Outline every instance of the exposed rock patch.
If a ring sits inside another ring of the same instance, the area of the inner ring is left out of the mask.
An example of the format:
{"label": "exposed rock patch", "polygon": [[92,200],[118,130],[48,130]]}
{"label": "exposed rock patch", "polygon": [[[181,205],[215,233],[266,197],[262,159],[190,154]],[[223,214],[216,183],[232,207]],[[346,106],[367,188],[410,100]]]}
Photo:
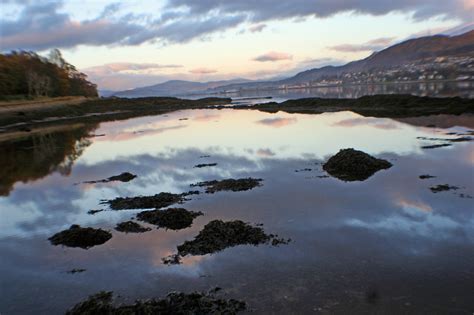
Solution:
{"label": "exposed rock patch", "polygon": [[105,183],[107,183],[117,181],[124,182],[128,182],[136,178],[138,176],[128,172],[125,172],[118,175],[109,177],[110,178],[100,180],[88,181],[82,182],[85,184]]}
{"label": "exposed rock patch", "polygon": [[100,212],[105,211],[102,209],[92,209],[94,210],[89,210],[87,213],[91,215],[93,215]]}
{"label": "exposed rock patch", "polygon": [[116,306],[112,305],[114,293],[103,291],[89,297],[87,300],[79,303],[67,312],[68,315],[91,314],[109,315],[116,314],[175,314],[180,315],[203,314],[234,314],[246,310],[246,303],[233,299],[225,299],[216,297],[215,292],[205,293],[195,292],[187,294],[188,293],[173,292],[168,294],[165,298],[161,299],[138,300],[133,304]]}
{"label": "exposed rock patch", "polygon": [[181,208],[171,208],[164,210],[159,210],[145,211],[138,213],[137,218],[138,220],[153,224],[166,229],[177,230],[187,228],[191,226],[195,218],[204,214],[201,212],[197,212],[189,211],[185,209]]}
{"label": "exposed rock patch", "polygon": [[375,158],[361,151],[350,149],[343,149],[333,156],[323,165],[323,169],[332,176],[344,181],[362,181],[367,179],[380,170],[389,168],[393,165],[385,160]]}
{"label": "exposed rock patch", "polygon": [[78,225],[73,225],[68,229],[57,233],[48,239],[53,245],[63,245],[69,247],[79,247],[85,249],[87,249],[94,246],[103,244],[113,237],[110,232],[100,229],[96,229],[88,227],[87,228],[83,228]]}
{"label": "exposed rock patch", "polygon": [[240,191],[244,191],[252,189],[256,187],[261,186],[262,179],[248,178],[244,178],[240,179],[232,179],[216,180],[200,182],[195,184],[192,184],[191,187],[206,187],[206,193],[214,193],[220,191],[233,191],[235,192]]}
{"label": "exposed rock patch", "polygon": [[119,223],[118,223],[115,228],[116,231],[127,233],[143,233],[151,230],[151,228],[144,227],[141,225],[135,222],[131,221],[127,221]]}
{"label": "exposed rock patch", "polygon": [[136,209],[159,208],[163,208],[178,203],[182,203],[187,200],[186,197],[187,196],[200,193],[197,191],[191,191],[187,193],[177,194],[164,192],[151,196],[125,197],[119,197],[112,200],[107,200],[102,203],[105,204],[109,204],[112,210],[117,210]]}
{"label": "exposed rock patch", "polygon": [[447,184],[441,184],[436,186],[430,187],[430,189],[433,193],[444,192],[444,191],[457,190],[460,188],[456,186],[451,186]]}
{"label": "exposed rock patch", "polygon": [[425,179],[436,178],[436,176],[434,176],[427,174],[423,174],[425,175],[420,175],[419,178],[421,179]]}
{"label": "exposed rock patch", "polygon": [[282,244],[287,244],[290,240],[280,238],[276,235],[270,234],[266,234],[260,226],[252,226],[240,220],[230,221],[214,220],[205,225],[193,241],[186,241],[177,247],[177,254],[164,258],[163,261],[166,264],[173,264],[180,263],[180,258],[189,255],[204,255],[218,252],[230,247],[241,245],[253,245],[266,244],[270,243],[275,246]]}
{"label": "exposed rock patch", "polygon": [[452,146],[452,144],[447,143],[446,144],[442,144],[428,145],[420,147],[423,149],[433,149],[437,148],[446,147]]}
{"label": "exposed rock patch", "polygon": [[74,268],[74,269],[67,271],[67,273],[72,274],[81,273],[86,271],[86,269],[78,268]]}
{"label": "exposed rock patch", "polygon": [[217,163],[206,163],[208,164],[202,163],[204,164],[198,164],[193,167],[195,168],[199,168],[210,167],[217,166]]}

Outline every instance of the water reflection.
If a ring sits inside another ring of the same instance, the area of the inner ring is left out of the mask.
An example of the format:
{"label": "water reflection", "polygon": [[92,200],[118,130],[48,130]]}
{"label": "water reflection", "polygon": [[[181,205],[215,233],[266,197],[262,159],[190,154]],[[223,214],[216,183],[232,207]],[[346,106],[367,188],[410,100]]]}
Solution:
{"label": "water reflection", "polygon": [[[354,85],[327,87],[303,88],[287,89],[243,91],[221,94],[236,99],[236,103],[240,104],[253,103],[261,103],[270,101],[264,97],[272,97],[274,101],[280,102],[285,100],[311,97],[334,98],[358,98],[366,95],[389,94],[410,94],[420,96],[443,97],[453,97],[457,96],[467,98],[474,98],[474,82],[469,81],[463,82],[441,82],[419,83],[378,84]],[[192,96],[197,98],[199,96]]]}
{"label": "water reflection", "polygon": [[[329,313],[366,312],[418,313],[435,312],[447,313],[459,309],[473,311],[472,296],[474,292],[474,215],[472,199],[460,198],[458,193],[474,194],[473,142],[455,143],[452,147],[433,150],[420,150],[422,143],[417,137],[446,137],[445,132],[466,132],[464,126],[447,129],[419,127],[394,120],[367,118],[348,112],[313,115],[270,114],[257,112],[224,110],[198,110],[172,113],[166,116],[139,118],[122,122],[104,123],[94,132],[104,137],[84,138],[91,130],[71,131],[57,138],[72,141],[70,149],[87,140],[80,150],[67,150],[47,167],[26,165],[28,160],[15,158],[24,154],[31,157],[37,148],[22,154],[20,147],[10,146],[9,157],[3,157],[15,172],[5,173],[11,193],[0,199],[0,247],[3,258],[0,262],[0,313],[60,313],[88,295],[101,290],[112,290],[130,300],[163,295],[171,290],[205,290],[217,285],[226,289],[232,297],[246,300],[258,313],[307,313],[319,308]],[[189,184],[207,180],[251,177],[264,179],[262,187],[246,192],[196,195],[182,206],[188,210],[204,212],[188,229],[177,231],[158,229],[139,235],[125,234],[113,231],[111,241],[87,250],[51,246],[46,238],[72,224],[100,227],[112,230],[116,223],[130,219],[137,211],[104,211],[90,216],[86,211],[98,208],[100,200],[123,196],[150,195],[165,191],[179,193],[189,190]],[[175,252],[176,246],[194,237],[212,219],[239,220],[264,224],[265,231],[295,240],[287,246],[241,246],[224,250],[218,254],[185,258],[182,265],[169,267],[162,264],[161,259]],[[366,181],[346,183],[333,178],[318,178],[324,174],[320,163],[344,147],[353,147],[394,163],[392,168],[376,174]],[[126,171],[139,175],[134,181],[81,185],[73,185],[93,178],[105,178]],[[446,183],[462,187],[461,191],[432,194],[428,187]],[[18,170],[22,167],[30,167],[36,181],[12,184],[25,178]],[[375,288],[380,297],[374,305],[366,302],[366,292]],[[58,166],[69,156],[73,156],[66,176],[62,176]],[[295,121],[275,129],[260,121]],[[73,275],[64,272],[75,268],[85,268],[85,272]],[[218,163],[212,168],[193,168],[196,164]],[[423,173],[438,176],[424,181],[417,178]],[[304,168],[312,168],[309,172],[293,172]]]}
{"label": "water reflection", "polygon": [[0,196],[8,195],[13,188],[14,183],[18,181],[26,182],[36,180],[56,171],[64,175],[69,175],[74,162],[91,143],[87,137],[90,131],[94,130],[96,126],[73,125],[62,131],[45,132],[37,133],[29,137],[11,141],[5,141],[0,143],[0,164],[2,167],[0,170]]}

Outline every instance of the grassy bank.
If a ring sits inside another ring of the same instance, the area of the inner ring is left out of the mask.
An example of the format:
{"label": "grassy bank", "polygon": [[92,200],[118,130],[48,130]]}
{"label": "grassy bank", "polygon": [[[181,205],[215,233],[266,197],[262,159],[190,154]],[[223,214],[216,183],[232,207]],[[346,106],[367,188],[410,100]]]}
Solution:
{"label": "grassy bank", "polygon": [[20,130],[27,131],[38,126],[42,126],[65,121],[72,122],[98,122],[125,119],[135,117],[161,114],[177,110],[187,109],[204,108],[213,105],[221,105],[230,103],[232,99],[222,98],[207,98],[196,100],[187,100],[169,97],[152,97],[150,98],[142,98],[128,99],[124,98],[96,99],[78,99],[56,100],[54,104],[50,102],[42,103],[20,103],[15,105],[10,104],[8,109],[0,113],[0,128],[4,131]]}

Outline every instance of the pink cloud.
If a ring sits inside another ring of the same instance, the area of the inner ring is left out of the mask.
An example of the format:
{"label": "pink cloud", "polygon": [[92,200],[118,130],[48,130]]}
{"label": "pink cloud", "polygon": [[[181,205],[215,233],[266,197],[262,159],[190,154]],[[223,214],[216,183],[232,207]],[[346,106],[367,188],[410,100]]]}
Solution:
{"label": "pink cloud", "polygon": [[293,58],[293,56],[292,55],[287,53],[277,52],[272,51],[259,56],[258,56],[253,59],[254,61],[265,62],[273,62],[285,60],[292,60]]}
{"label": "pink cloud", "polygon": [[190,73],[197,74],[208,74],[215,73],[218,71],[214,69],[201,67],[202,68],[196,68],[189,71]]}

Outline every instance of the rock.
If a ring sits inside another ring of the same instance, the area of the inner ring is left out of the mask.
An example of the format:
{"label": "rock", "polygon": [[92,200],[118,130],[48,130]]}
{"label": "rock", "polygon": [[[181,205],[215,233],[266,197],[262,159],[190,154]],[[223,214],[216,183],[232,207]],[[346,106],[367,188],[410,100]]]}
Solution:
{"label": "rock", "polygon": [[69,229],[57,233],[48,239],[53,245],[62,245],[70,247],[79,247],[85,249],[87,249],[94,246],[103,244],[113,237],[110,232],[100,229],[96,229],[88,227],[87,228],[83,228],[78,225],[72,225]]}
{"label": "rock", "polygon": [[430,186],[430,190],[434,193],[443,192],[443,191],[456,190],[460,188],[456,186],[451,186],[447,184],[441,184],[443,185],[439,185],[431,187]]}
{"label": "rock", "polygon": [[197,191],[189,191],[191,192],[180,194],[176,194],[163,192],[152,196],[124,197],[126,198],[119,197],[112,200],[108,200],[103,202],[103,204],[109,204],[113,210],[136,209],[159,208],[163,208],[177,203],[181,203],[188,199],[184,198],[189,195],[196,194],[200,193]]}
{"label": "rock", "polygon": [[352,149],[346,149],[340,150],[337,154],[333,156],[323,165],[323,169],[332,176],[344,181],[364,181],[380,170],[389,168],[393,165],[385,160],[375,158],[361,151],[356,150]]}
{"label": "rock", "polygon": [[206,193],[214,193],[220,191],[233,191],[235,192],[240,191],[244,191],[252,189],[256,187],[261,186],[262,179],[248,178],[244,178],[240,179],[232,179],[216,180],[200,182],[195,184],[192,184],[191,187],[206,187]]}
{"label": "rock", "polygon": [[160,210],[144,211],[137,214],[137,219],[148,223],[156,225],[159,227],[165,228],[173,230],[177,230],[187,228],[191,226],[194,219],[195,218],[204,214],[201,212],[197,212],[189,211],[185,209],[181,208],[171,208],[164,210]]}
{"label": "rock", "polygon": [[284,240],[273,234],[267,235],[261,227],[257,226],[252,226],[239,220],[230,221],[214,220],[205,225],[193,241],[186,241],[177,247],[178,253],[162,259],[165,264],[171,264],[180,263],[180,258],[189,255],[203,255],[218,252],[227,248],[242,245],[248,245],[271,244],[275,246],[282,244],[287,244],[290,240]]}
{"label": "rock", "polygon": [[126,221],[124,222],[118,223],[115,228],[116,231],[127,233],[143,233],[151,230],[151,228],[144,227],[137,223],[132,221]]}
{"label": "rock", "polygon": [[421,179],[425,179],[436,178],[436,176],[434,176],[427,174],[423,174],[425,175],[420,175],[419,178]]}
{"label": "rock", "polygon": [[198,164],[194,166],[194,168],[198,168],[209,167],[217,166],[217,163],[209,163],[205,164]]}
{"label": "rock", "polygon": [[452,146],[452,144],[447,143],[446,144],[442,144],[428,145],[420,147],[423,149],[433,149],[437,148],[446,147]]}
{"label": "rock", "polygon": [[113,293],[104,291],[91,296],[86,300],[77,304],[65,314],[67,315],[92,314],[102,315],[123,314],[175,314],[179,315],[198,314],[234,314],[246,310],[246,303],[233,299],[226,299],[215,297],[216,290],[208,293],[195,292],[191,293],[172,292],[162,299],[136,300],[134,304],[116,306],[112,305]]}
{"label": "rock", "polygon": [[136,178],[138,176],[127,172],[125,172],[118,175],[109,177],[109,178],[105,179],[90,181],[86,181],[82,183],[87,184],[106,183],[107,183],[115,181],[126,182],[128,182]]}

